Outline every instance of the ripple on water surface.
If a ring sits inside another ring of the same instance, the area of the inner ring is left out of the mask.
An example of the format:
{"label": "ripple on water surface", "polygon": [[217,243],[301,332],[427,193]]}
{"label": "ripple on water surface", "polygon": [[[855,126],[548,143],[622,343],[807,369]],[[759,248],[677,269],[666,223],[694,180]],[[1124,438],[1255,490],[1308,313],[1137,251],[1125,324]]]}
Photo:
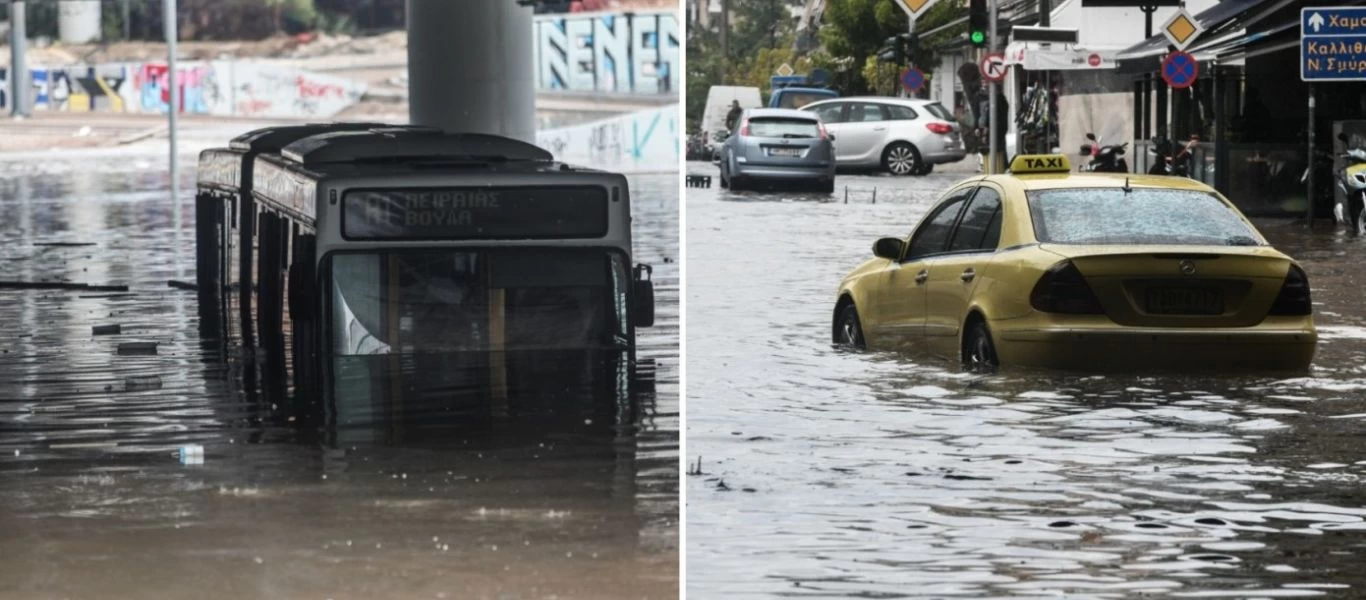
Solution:
{"label": "ripple on water surface", "polygon": [[[944,188],[962,176],[938,173],[924,178],[841,176],[838,185],[850,187],[849,204],[802,194],[730,193],[715,189],[686,189],[688,218],[688,460],[702,460],[702,474],[688,477],[688,592],[701,597],[923,597],[1037,595],[1120,597],[1145,594],[1179,597],[1281,597],[1366,595],[1361,553],[1366,550],[1366,464],[1361,453],[1366,313],[1356,300],[1365,271],[1354,257],[1366,244],[1275,222],[1259,223],[1276,244],[1302,261],[1312,281],[1324,339],[1310,377],[1295,378],[1066,375],[1012,372],[986,377],[967,375],[934,358],[833,349],[828,341],[835,289],[842,275],[869,256],[873,239],[905,235]],[[690,173],[710,168],[692,163]]]}

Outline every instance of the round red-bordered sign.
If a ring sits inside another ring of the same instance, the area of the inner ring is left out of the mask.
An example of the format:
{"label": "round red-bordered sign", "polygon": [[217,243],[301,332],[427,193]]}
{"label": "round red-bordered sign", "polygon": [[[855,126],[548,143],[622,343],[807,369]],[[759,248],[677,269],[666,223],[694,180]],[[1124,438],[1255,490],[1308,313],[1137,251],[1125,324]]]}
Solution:
{"label": "round red-bordered sign", "polygon": [[985,55],[981,60],[979,64],[980,71],[984,79],[993,82],[999,82],[1004,80],[1008,71],[1008,67],[1006,66],[1004,54],[1000,52],[992,52]]}
{"label": "round red-bordered sign", "polygon": [[1099,54],[1090,54],[1087,60],[1089,66],[1094,67],[1098,67],[1102,64],[1102,60]]}
{"label": "round red-bordered sign", "polygon": [[1161,73],[1164,80],[1172,89],[1184,89],[1189,87],[1197,80],[1199,73],[1198,61],[1188,52],[1176,51],[1167,55],[1163,60],[1161,66]]}
{"label": "round red-bordered sign", "polygon": [[910,67],[901,74],[900,80],[904,88],[909,93],[914,93],[923,87],[925,80],[924,73],[915,67]]}

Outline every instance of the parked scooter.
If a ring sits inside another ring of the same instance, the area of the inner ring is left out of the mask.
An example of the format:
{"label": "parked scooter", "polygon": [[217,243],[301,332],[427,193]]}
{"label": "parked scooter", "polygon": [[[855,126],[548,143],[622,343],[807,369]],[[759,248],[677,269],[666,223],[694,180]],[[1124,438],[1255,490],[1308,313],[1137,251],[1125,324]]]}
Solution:
{"label": "parked scooter", "polygon": [[[1343,169],[1339,170],[1337,178],[1337,186],[1343,191],[1346,198],[1345,212],[1342,204],[1336,204],[1334,211],[1338,222],[1348,224],[1350,231],[1356,236],[1366,236],[1366,150],[1359,148],[1349,148],[1341,157],[1346,163]],[[1345,146],[1351,143],[1345,133],[1339,133],[1338,138]]]}
{"label": "parked scooter", "polygon": [[1080,171],[1099,172],[1130,172],[1127,162],[1123,157],[1127,148],[1127,142],[1120,144],[1102,146],[1098,137],[1093,133],[1087,133],[1086,138],[1092,142],[1083,145],[1080,152],[1081,156],[1090,156],[1091,160],[1088,164],[1080,166]]}
{"label": "parked scooter", "polygon": [[1149,151],[1154,154],[1153,165],[1149,170],[1148,174],[1166,175],[1184,177],[1191,177],[1192,167],[1194,156],[1193,150],[1199,142],[1199,137],[1193,134],[1186,143],[1175,149],[1172,142],[1160,136],[1153,138]]}

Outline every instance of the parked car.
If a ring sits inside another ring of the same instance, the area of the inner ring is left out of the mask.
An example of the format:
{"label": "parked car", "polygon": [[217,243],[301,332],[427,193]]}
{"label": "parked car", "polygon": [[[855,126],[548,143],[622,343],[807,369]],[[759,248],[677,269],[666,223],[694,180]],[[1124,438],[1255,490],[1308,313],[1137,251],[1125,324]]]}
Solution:
{"label": "parked car", "polygon": [[874,256],[844,278],[836,295],[832,332],[835,343],[878,349],[913,348],[957,360],[970,369],[988,371],[1000,365],[1091,371],[1197,370],[1306,371],[1312,362],[1317,342],[1309,280],[1297,261],[1272,247],[1231,202],[1206,185],[1187,178],[1116,173],[1073,173],[1064,155],[1020,155],[1013,160],[1009,174],[973,177],[951,187],[909,236],[878,239],[873,248]]}
{"label": "parked car", "polygon": [[816,113],[832,134],[840,139],[836,147],[836,163],[841,168],[880,168],[897,176],[929,174],[936,164],[952,163],[963,159],[966,152],[959,125],[951,113],[937,101],[883,97],[849,97],[822,101],[803,106],[801,110]]}
{"label": "parked car", "polygon": [[834,136],[827,131],[816,114],[799,110],[762,108],[745,110],[742,114],[735,135],[726,138],[715,160],[720,168],[720,186],[735,191],[751,188],[761,183],[782,183],[807,185],[825,193],[834,192],[835,163]]}

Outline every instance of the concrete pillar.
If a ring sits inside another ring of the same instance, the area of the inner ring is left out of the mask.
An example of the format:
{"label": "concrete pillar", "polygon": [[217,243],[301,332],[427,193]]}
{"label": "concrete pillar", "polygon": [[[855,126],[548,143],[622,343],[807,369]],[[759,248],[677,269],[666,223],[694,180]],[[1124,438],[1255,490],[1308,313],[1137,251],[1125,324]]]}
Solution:
{"label": "concrete pillar", "polygon": [[9,100],[12,117],[28,117],[31,101],[29,87],[31,77],[26,61],[26,46],[27,42],[25,4],[22,0],[17,0],[10,4],[10,25],[11,67],[8,76],[10,82],[9,91]]}
{"label": "concrete pillar", "polygon": [[533,46],[535,42],[531,8],[521,6],[511,0],[464,2],[450,2],[443,0],[407,0],[408,53],[410,121],[414,124],[439,127],[448,131],[496,134],[535,143],[535,68]]}
{"label": "concrete pillar", "polygon": [[62,0],[58,3],[59,13],[58,25],[59,31],[59,37],[63,43],[78,44],[99,41],[101,37],[101,0]]}

